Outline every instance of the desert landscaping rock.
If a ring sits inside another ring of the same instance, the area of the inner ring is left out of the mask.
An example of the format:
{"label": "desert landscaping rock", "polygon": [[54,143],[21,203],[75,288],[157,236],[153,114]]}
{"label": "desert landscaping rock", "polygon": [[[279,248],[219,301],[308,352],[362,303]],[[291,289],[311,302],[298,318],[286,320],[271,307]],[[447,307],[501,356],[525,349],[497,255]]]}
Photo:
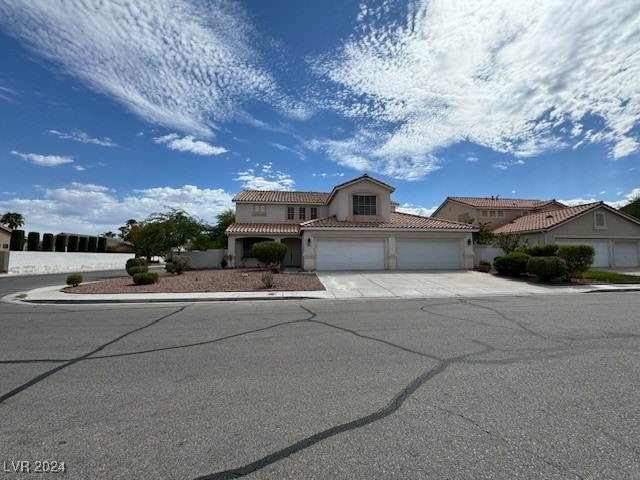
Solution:
{"label": "desert landscaping rock", "polygon": [[265,288],[262,279],[263,270],[251,269],[227,269],[223,270],[202,270],[185,272],[181,275],[161,274],[159,283],[149,285],[135,286],[131,277],[126,277],[92,283],[82,284],[76,287],[63,288],[63,293],[78,294],[110,294],[133,293],[182,293],[205,292],[249,292],[272,291],[311,291],[326,290],[314,273],[277,273],[272,275],[272,288]]}

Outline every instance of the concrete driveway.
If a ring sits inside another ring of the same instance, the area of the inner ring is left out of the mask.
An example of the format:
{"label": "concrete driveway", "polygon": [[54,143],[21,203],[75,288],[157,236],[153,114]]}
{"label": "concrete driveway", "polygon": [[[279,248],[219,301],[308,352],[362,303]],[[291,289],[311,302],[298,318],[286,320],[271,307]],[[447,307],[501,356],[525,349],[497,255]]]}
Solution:
{"label": "concrete driveway", "polygon": [[581,285],[569,286],[535,284],[527,281],[507,278],[474,271],[363,271],[357,272],[335,271],[320,271],[315,273],[334,298],[383,298],[388,297],[411,298],[421,298],[463,296],[474,297],[489,295],[519,295],[580,293],[594,290],[594,286],[585,286]]}

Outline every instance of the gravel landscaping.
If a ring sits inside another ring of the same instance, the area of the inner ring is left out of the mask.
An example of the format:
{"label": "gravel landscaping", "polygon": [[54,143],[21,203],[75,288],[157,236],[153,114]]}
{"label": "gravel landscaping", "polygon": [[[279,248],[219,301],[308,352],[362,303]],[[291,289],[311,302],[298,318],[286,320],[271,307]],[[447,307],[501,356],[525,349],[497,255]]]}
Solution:
{"label": "gravel landscaping", "polygon": [[324,286],[313,272],[278,273],[272,275],[272,284],[271,288],[266,288],[262,280],[263,270],[251,269],[218,269],[216,270],[206,270],[188,271],[181,275],[174,275],[164,272],[160,273],[160,280],[157,284],[135,286],[130,276],[121,278],[92,283],[82,284],[76,287],[69,287],[62,289],[64,293],[79,294],[107,294],[130,293],[178,293],[201,292],[232,292],[281,291],[312,291],[325,290]]}

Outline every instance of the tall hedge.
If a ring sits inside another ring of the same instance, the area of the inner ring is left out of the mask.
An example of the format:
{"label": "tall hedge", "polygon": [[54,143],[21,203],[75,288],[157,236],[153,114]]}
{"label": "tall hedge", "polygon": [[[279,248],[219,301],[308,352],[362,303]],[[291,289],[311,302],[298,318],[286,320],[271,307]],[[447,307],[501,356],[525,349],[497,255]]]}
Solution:
{"label": "tall hedge", "polygon": [[105,253],[107,248],[107,238],[105,237],[98,237],[97,250],[97,252],[101,253]]}
{"label": "tall hedge", "polygon": [[536,244],[524,248],[520,251],[533,257],[552,257],[557,256],[559,245],[555,244]]}
{"label": "tall hedge", "polygon": [[86,237],[79,237],[78,248],[78,252],[87,252],[88,250],[88,238]]}
{"label": "tall hedge", "polygon": [[30,232],[28,233],[27,242],[27,250],[30,251],[38,251],[40,247],[40,233],[38,232]]}
{"label": "tall hedge", "polygon": [[24,230],[13,230],[11,234],[10,243],[10,250],[15,251],[20,251],[24,250],[25,240],[25,234]]}
{"label": "tall hedge", "polygon": [[529,255],[519,252],[511,252],[503,256],[498,257],[494,259],[494,267],[499,275],[517,277],[527,272],[527,261],[531,258]]}
{"label": "tall hedge", "polygon": [[65,252],[65,251],[67,244],[67,236],[64,234],[57,234],[55,238],[55,251],[58,252]]}
{"label": "tall hedge", "polygon": [[98,238],[94,236],[92,236],[88,238],[88,251],[91,252],[96,252],[97,250]]}
{"label": "tall hedge", "polygon": [[79,242],[79,237],[76,235],[70,235],[68,238],[67,248],[67,252],[78,252]]}
{"label": "tall hedge", "polygon": [[259,242],[253,245],[251,249],[250,256],[267,265],[274,264],[278,265],[283,262],[286,254],[287,248],[285,244],[269,241],[265,241],[263,242]]}
{"label": "tall hedge", "polygon": [[45,251],[50,252],[54,250],[54,235],[50,233],[46,233],[43,235],[42,246],[42,250]]}

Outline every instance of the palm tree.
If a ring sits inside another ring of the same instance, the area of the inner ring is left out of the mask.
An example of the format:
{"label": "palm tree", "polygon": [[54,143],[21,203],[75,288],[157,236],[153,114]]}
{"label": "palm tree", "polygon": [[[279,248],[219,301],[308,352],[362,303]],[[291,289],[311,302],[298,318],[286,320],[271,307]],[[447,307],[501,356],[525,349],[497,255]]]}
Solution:
{"label": "palm tree", "polygon": [[0,223],[8,226],[11,230],[21,227],[24,223],[24,217],[20,213],[10,212],[6,212],[0,219]]}

